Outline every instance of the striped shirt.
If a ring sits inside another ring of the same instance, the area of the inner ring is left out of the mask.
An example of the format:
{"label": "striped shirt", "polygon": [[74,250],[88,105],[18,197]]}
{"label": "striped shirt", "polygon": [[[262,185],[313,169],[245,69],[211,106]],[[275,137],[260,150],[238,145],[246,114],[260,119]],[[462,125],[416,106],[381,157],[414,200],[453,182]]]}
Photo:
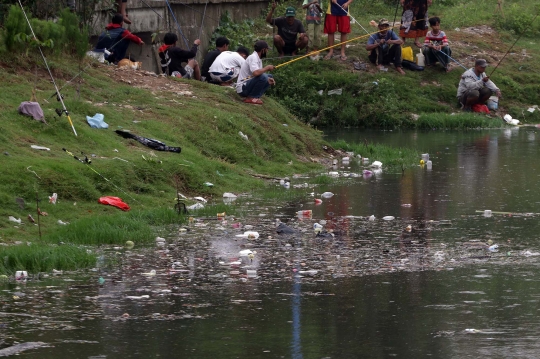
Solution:
{"label": "striped shirt", "polygon": [[424,45],[431,45],[429,44],[436,45],[442,45],[447,46],[448,44],[448,40],[444,31],[439,31],[438,35],[434,35],[431,30],[429,32],[428,30],[424,43]]}

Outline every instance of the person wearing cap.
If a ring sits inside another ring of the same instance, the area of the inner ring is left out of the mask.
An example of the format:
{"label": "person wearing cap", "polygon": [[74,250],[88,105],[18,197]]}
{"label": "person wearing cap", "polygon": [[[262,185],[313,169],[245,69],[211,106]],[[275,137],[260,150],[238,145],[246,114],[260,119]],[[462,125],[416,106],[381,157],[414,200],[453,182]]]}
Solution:
{"label": "person wearing cap", "polygon": [[485,70],[488,65],[486,59],[476,59],[474,67],[469,69],[462,74],[457,91],[457,97],[462,109],[466,111],[471,111],[472,107],[477,104],[485,105],[489,98],[495,93],[497,97],[501,97],[501,91],[489,78],[489,77],[485,72]]}
{"label": "person wearing cap", "polygon": [[311,51],[315,51],[319,49],[321,45],[321,34],[322,36],[321,27],[322,15],[323,11],[322,6],[322,0],[304,0],[302,8],[307,9],[306,14],[306,19],[308,39],[308,43],[307,52]]}
{"label": "person wearing cap", "polygon": [[352,1],[353,0],[331,0],[327,9],[324,27],[324,33],[328,35],[328,47],[330,47],[328,54],[323,58],[327,60],[333,58],[333,47],[335,40],[335,32],[339,31],[341,35],[341,50],[340,59],[345,61],[347,58],[345,53],[347,34],[351,32],[350,25],[350,21],[348,12],[348,8]]}
{"label": "person wearing cap", "polygon": [[244,63],[249,54],[249,50],[241,45],[236,52],[228,51],[222,52],[215,60],[209,70],[209,74],[214,82],[223,86],[229,86],[238,75],[241,67]]}
{"label": "person wearing cap", "polygon": [[236,90],[239,95],[245,98],[242,102],[246,103],[260,105],[264,102],[260,99],[269,87],[271,85],[276,85],[272,75],[267,73],[275,68],[273,65],[262,66],[262,58],[266,57],[269,48],[267,43],[261,39],[254,44],[254,51],[251,55],[247,57],[245,63],[241,66],[236,86]]}
{"label": "person wearing cap", "polygon": [[370,52],[368,57],[370,61],[377,66],[380,70],[384,69],[384,65],[388,65],[391,61],[394,65],[397,72],[403,75],[406,74],[402,68],[402,46],[403,42],[393,31],[389,31],[390,25],[389,21],[385,18],[379,19],[378,27],[379,31],[368,38],[366,49]]}
{"label": "person wearing cap", "polygon": [[277,27],[279,33],[273,38],[274,45],[278,52],[280,57],[284,55],[296,55],[298,51],[304,49],[308,44],[308,39],[301,21],[295,18],[296,14],[296,11],[294,7],[287,7],[284,17],[273,18],[273,13],[276,7],[276,3],[273,1],[271,9],[266,18],[266,22]]}
{"label": "person wearing cap", "polygon": [[[201,76],[199,66],[197,62],[194,58],[196,56],[200,40],[196,39],[193,44],[192,48],[188,51],[176,46],[178,39],[177,35],[173,33],[166,33],[163,40],[164,44],[159,48],[158,52],[161,62],[162,71],[168,75],[181,78],[200,80]],[[185,67],[181,66],[183,62],[187,63]]]}
{"label": "person wearing cap", "polygon": [[122,27],[124,20],[123,14],[118,13],[113,16],[111,22],[106,27],[104,32],[99,37],[96,46],[91,52],[105,54],[104,59],[111,63],[116,63],[125,57],[130,41],[142,46],[144,43],[142,39]]}

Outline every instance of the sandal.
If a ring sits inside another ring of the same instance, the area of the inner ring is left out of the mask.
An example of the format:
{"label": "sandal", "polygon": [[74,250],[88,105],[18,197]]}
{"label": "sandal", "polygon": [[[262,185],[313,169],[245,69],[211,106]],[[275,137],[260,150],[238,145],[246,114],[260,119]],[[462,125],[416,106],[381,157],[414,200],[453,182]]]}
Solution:
{"label": "sandal", "polygon": [[244,103],[254,104],[258,105],[262,105],[263,103],[263,101],[259,98],[250,98],[248,97],[243,100]]}
{"label": "sandal", "polygon": [[343,55],[341,55],[340,58],[340,60],[345,61],[347,60],[347,56]]}
{"label": "sandal", "polygon": [[324,60],[328,60],[332,59],[333,55],[332,53],[328,53],[324,58]]}

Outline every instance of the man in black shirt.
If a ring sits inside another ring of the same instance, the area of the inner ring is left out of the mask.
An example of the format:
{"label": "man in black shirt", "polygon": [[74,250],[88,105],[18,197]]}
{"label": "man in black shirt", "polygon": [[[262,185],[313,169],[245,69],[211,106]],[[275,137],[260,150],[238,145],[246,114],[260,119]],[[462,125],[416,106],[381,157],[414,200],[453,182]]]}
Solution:
{"label": "man in black shirt", "polygon": [[287,55],[296,55],[298,51],[305,48],[308,43],[308,39],[301,21],[295,18],[296,12],[295,7],[288,7],[286,10],[285,17],[272,18],[273,12],[276,7],[276,3],[274,2],[271,9],[266,18],[266,22],[277,27],[278,31],[278,35],[274,35],[274,44],[280,56]]}
{"label": "man in black shirt", "polygon": [[212,65],[215,60],[223,51],[227,51],[229,47],[229,40],[225,37],[218,37],[216,40],[216,49],[208,52],[203,61],[201,69],[201,80],[211,83],[215,83],[210,76],[209,71],[210,66]]}
{"label": "man in black shirt", "polygon": [[[187,51],[175,46],[178,39],[177,35],[173,33],[167,33],[164,37],[164,45],[159,48],[159,56],[161,60],[161,65],[163,72],[171,76],[179,77],[183,78],[200,80],[201,76],[199,66],[197,62],[194,58],[196,55],[200,42],[199,38],[195,40],[191,50]],[[184,62],[188,63],[185,67],[181,67]]]}

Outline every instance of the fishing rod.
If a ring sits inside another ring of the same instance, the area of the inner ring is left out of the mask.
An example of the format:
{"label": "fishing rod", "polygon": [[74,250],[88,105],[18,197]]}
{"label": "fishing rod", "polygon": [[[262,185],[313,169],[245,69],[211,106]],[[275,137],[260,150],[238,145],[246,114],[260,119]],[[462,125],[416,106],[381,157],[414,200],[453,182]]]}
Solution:
{"label": "fishing rod", "polygon": [[158,15],[159,18],[163,19],[163,18],[154,8],[147,4],[145,0],[140,0],[148,7],[157,15]]}
{"label": "fishing rod", "polygon": [[450,59],[455,62],[459,65],[466,70],[467,70],[469,69],[462,64],[447,54],[441,51],[442,50],[436,50],[439,52],[445,55]]}
{"label": "fishing rod", "polygon": [[204,20],[206,15],[206,11],[208,3],[208,0],[207,0],[205,6],[203,14],[201,21],[201,24],[199,32],[199,37],[198,37],[200,40],[202,32],[203,28]]}
{"label": "fishing rod", "polygon": [[[68,119],[75,136],[77,136],[77,133],[75,129],[72,121],[66,107],[60,94],[60,93],[50,69],[45,56],[40,46],[38,44],[38,48],[50,76],[53,84],[56,90],[57,95],[59,100],[62,104],[63,110],[56,110],[60,114],[65,113]],[[33,29],[24,9],[23,4],[22,6],[21,0],[18,0],[20,6],[27,22],[34,38],[37,39]]]}
{"label": "fishing rod", "polygon": [[[58,89],[58,91],[60,91],[72,82],[83,73],[85,72],[88,67],[90,67],[90,64],[87,65],[87,66],[72,78],[63,85],[63,86]],[[58,95],[56,94],[58,93],[53,93],[49,98],[51,98]]]}
{"label": "fishing rod", "polygon": [[169,9],[170,13],[172,16],[177,26],[178,30],[180,34],[184,40],[187,49],[188,48],[189,50],[189,43],[187,39],[184,35],[178,22],[170,5],[169,0],[165,0]]}
{"label": "fishing rod", "polygon": [[396,20],[397,16],[398,9],[400,4],[400,0],[397,0],[396,9],[392,25],[392,30],[391,30],[393,33],[393,28],[395,25]]}
{"label": "fishing rod", "polygon": [[[101,174],[101,173],[97,172],[95,169],[90,166],[91,162],[91,158],[90,160],[86,155],[83,159],[75,155],[71,152],[66,149],[67,148],[62,148],[63,151],[67,154],[72,157],[76,160],[86,165],[86,167],[93,171],[95,173],[113,186],[136,202],[139,203],[137,200],[130,195]],[[82,156],[83,155],[85,154],[81,152]]]}
{"label": "fishing rod", "polygon": [[[523,31],[522,33],[515,41],[512,45],[507,51],[503,57],[498,63],[488,76],[489,78],[493,74],[500,64],[503,61],[510,51],[521,37],[524,33]],[[538,16],[538,12],[537,14],[526,28],[530,28]]]}
{"label": "fishing rod", "polygon": [[378,31],[371,33],[366,34],[368,35],[362,35],[333,45],[313,52],[305,55],[303,55],[295,59],[290,60],[286,62],[275,66],[276,69],[280,67],[282,67],[299,60],[309,56],[311,56],[315,54],[341,45],[347,43],[371,36],[384,30],[378,30]]}
{"label": "fishing rod", "polygon": [[345,12],[351,17],[353,21],[359,25],[365,32],[369,34],[369,32],[352,16],[348,10],[349,9],[345,10],[339,3],[336,2],[335,4],[336,4]]}

